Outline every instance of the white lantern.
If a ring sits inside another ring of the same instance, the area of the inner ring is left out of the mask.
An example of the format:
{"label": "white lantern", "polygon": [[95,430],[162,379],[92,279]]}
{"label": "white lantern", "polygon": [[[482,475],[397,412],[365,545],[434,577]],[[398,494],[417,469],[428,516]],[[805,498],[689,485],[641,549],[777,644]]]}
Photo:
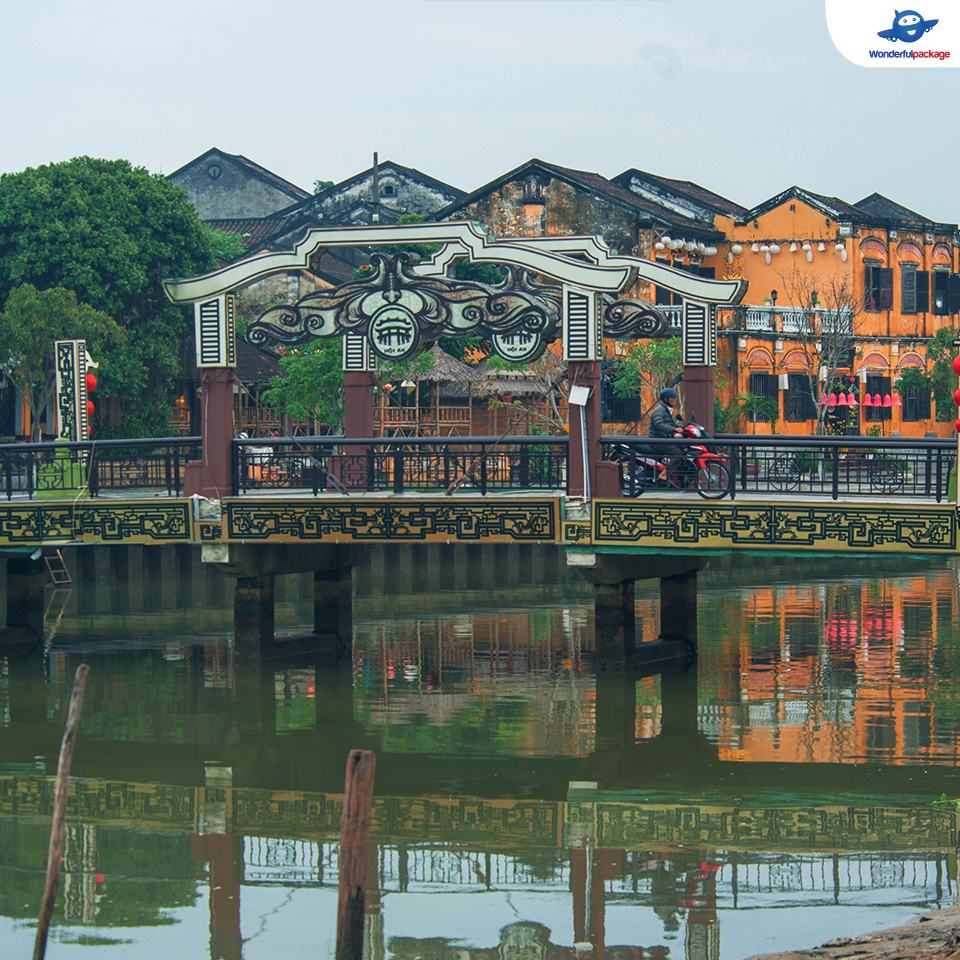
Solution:
{"label": "white lantern", "polygon": [[796,242],[792,242],[789,248],[790,252],[795,252],[797,251],[797,247]]}
{"label": "white lantern", "polygon": [[806,249],[806,256],[808,262],[812,262],[813,256],[813,252],[812,248],[808,245]]}
{"label": "white lantern", "polygon": [[824,252],[826,248],[823,242],[820,242],[817,248],[819,252]]}
{"label": "white lantern", "polygon": [[765,260],[767,264],[771,264],[771,253],[769,249],[768,249],[765,255]]}
{"label": "white lantern", "polygon": [[811,251],[812,247],[810,243],[803,243],[801,249],[806,252]]}
{"label": "white lantern", "polygon": [[845,248],[844,244],[839,242],[835,244],[835,248],[838,252],[844,250]]}
{"label": "white lantern", "polygon": [[742,252],[742,245],[738,244],[733,244],[730,249],[733,254],[738,255]]}
{"label": "white lantern", "polygon": [[769,249],[770,249],[770,253],[774,254],[778,254],[781,248],[779,244],[772,244]]}
{"label": "white lantern", "polygon": [[752,252],[759,252],[759,245],[755,242],[754,242],[751,248]]}
{"label": "white lantern", "polygon": [[705,256],[710,257],[715,256],[718,252],[716,246],[707,246],[705,250]]}
{"label": "white lantern", "polygon": [[665,243],[659,241],[655,243],[655,248],[656,250],[661,251],[665,249]]}

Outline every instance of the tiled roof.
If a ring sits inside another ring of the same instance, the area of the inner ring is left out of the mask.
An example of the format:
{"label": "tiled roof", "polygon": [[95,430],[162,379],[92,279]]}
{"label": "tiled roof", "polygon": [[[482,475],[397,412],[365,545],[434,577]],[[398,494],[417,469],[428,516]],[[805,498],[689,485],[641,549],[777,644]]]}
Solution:
{"label": "tiled roof", "polygon": [[438,212],[435,219],[448,219],[457,212],[506,183],[517,180],[530,173],[541,171],[545,174],[557,177],[611,202],[618,206],[628,208],[640,217],[675,228],[680,228],[684,233],[702,238],[723,236],[712,228],[680,214],[666,206],[640,196],[595,172],[584,171],[564,167],[534,158],[521,166],[494,180]]}
{"label": "tiled roof", "polygon": [[654,184],[661,184],[667,189],[684,196],[688,197],[695,202],[729,216],[739,216],[746,212],[746,208],[739,204],[725,197],[707,189],[691,181],[668,178],[632,168],[614,178],[614,182],[628,181],[630,177],[635,176]]}
{"label": "tiled roof", "polygon": [[897,203],[879,193],[875,192],[869,196],[857,202],[854,206],[859,209],[874,216],[889,219],[933,224],[930,219]]}
{"label": "tiled roof", "polygon": [[279,187],[290,192],[297,194],[302,198],[306,198],[312,195],[308,192],[289,181],[288,181],[264,167],[250,160],[242,155],[229,155],[255,173]]}
{"label": "tiled roof", "polygon": [[238,378],[245,384],[266,383],[280,374],[277,355],[253,345],[238,336],[237,341],[237,365],[235,371]]}
{"label": "tiled roof", "polygon": [[205,223],[215,230],[240,236],[244,243],[245,250],[259,246],[277,230],[277,220],[264,217],[259,218],[239,218],[206,220]]}

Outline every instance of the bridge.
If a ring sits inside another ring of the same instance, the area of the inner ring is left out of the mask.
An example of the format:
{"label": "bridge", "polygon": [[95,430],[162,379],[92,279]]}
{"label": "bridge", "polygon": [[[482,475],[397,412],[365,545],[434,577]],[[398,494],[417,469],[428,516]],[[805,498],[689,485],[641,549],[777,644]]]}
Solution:
{"label": "bridge", "polygon": [[[595,587],[599,663],[687,666],[695,652],[696,574],[712,556],[725,552],[845,555],[955,555],[958,549],[956,492],[949,487],[957,449],[952,440],[826,437],[797,439],[726,436],[708,442],[721,466],[691,477],[695,492],[651,485],[629,466],[638,438],[603,436],[600,412],[602,339],[658,335],[670,326],[654,307],[630,295],[639,280],[680,297],[686,398],[711,429],[718,307],[738,303],[746,291],[743,280],[709,280],[647,260],[619,255],[594,237],[490,238],[467,222],[309,230],[292,251],[255,255],[201,277],[163,281],[171,302],[194,306],[202,415],[202,436],[156,440],[86,441],[85,343],[57,342],[61,443],[0,445],[0,549],[8,558],[8,628],[37,630],[38,597],[42,594],[42,553],[64,544],[191,544],[237,579],[235,617],[238,651],[252,657],[273,646],[273,583],[278,574],[314,571],[317,621],[307,644],[324,634],[337,650],[349,643],[351,569],[378,543],[555,544]],[[569,436],[374,438],[372,411],[375,361],[405,361],[439,337],[485,336],[496,354],[507,361],[529,363],[559,339],[569,375]],[[343,245],[370,247],[374,268],[369,275],[267,310],[246,332],[252,341],[297,344],[318,336],[343,340],[344,436],[234,439],[232,369],[236,361],[233,291],[274,274],[307,268],[324,249]],[[633,583],[646,578],[661,579],[663,608],[661,640],[635,645],[632,621]],[[454,280],[450,269],[460,261],[500,264],[504,280],[496,285]],[[401,251],[410,243],[434,245],[429,262]]]}

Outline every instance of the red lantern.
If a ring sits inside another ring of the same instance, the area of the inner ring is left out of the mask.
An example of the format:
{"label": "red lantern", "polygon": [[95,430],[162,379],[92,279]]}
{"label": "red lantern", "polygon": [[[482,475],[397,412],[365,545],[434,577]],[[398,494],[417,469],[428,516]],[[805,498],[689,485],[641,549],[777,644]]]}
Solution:
{"label": "red lantern", "polygon": [[828,401],[828,406],[833,407],[837,405],[837,397],[835,393],[830,393]]}
{"label": "red lantern", "polygon": [[960,377],[960,355],[954,358],[953,363],[952,362],[954,372]]}
{"label": "red lantern", "polygon": [[92,400],[88,399],[86,403],[87,403],[87,412],[88,418],[93,416],[94,410],[94,405]]}
{"label": "red lantern", "polygon": [[825,392],[821,397],[820,402],[822,406],[827,404],[827,396]]}
{"label": "red lantern", "polygon": [[878,407],[883,405],[883,403],[880,394],[875,394],[873,400],[873,405]]}
{"label": "red lantern", "polygon": [[955,428],[958,433],[960,433],[960,419],[958,419],[955,424]]}
{"label": "red lantern", "polygon": [[957,405],[960,406],[960,387],[954,393],[954,400]]}
{"label": "red lantern", "polygon": [[902,406],[902,401],[900,397],[899,393],[893,393],[892,400],[893,406]]}
{"label": "red lantern", "polygon": [[848,406],[855,407],[859,406],[856,394],[852,390],[848,396]]}
{"label": "red lantern", "polygon": [[92,372],[88,371],[86,374],[86,388],[88,393],[95,391],[97,384],[96,376]]}
{"label": "red lantern", "polygon": [[864,407],[869,407],[873,406],[872,398],[870,394],[866,392],[863,403]]}
{"label": "red lantern", "polygon": [[883,397],[883,407],[888,408],[893,405],[891,395],[888,394]]}

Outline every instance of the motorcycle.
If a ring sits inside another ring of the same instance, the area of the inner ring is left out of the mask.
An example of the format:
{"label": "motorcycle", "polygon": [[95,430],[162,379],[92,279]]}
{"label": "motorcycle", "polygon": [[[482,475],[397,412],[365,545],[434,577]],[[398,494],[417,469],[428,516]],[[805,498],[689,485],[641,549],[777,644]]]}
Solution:
{"label": "motorcycle", "polygon": [[[668,467],[660,449],[655,445],[621,443],[613,445],[611,457],[622,465],[622,485],[625,495],[638,496],[648,489],[686,490],[692,487],[705,499],[720,499],[729,492],[730,474],[726,459],[711,450],[707,444],[692,444],[684,448],[684,456]],[[690,420],[683,428],[682,436],[687,439],[709,440],[709,433],[691,416]]]}

